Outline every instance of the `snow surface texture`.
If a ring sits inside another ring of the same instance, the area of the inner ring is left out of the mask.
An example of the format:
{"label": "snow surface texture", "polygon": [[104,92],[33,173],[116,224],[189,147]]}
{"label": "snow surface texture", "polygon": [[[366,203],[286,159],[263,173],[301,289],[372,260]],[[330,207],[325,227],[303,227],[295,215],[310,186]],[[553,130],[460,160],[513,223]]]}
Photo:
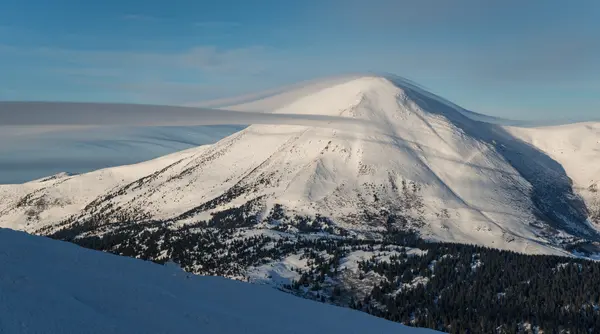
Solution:
{"label": "snow surface texture", "polygon": [[[41,117],[34,123],[55,126],[123,122],[133,125],[142,113],[153,115],[143,122],[153,125],[168,120],[175,123],[203,120],[206,124],[245,115],[239,123],[257,123],[212,145],[202,146],[136,165],[113,168],[76,176],[64,176],[18,185],[0,186],[0,226],[33,231],[59,223],[70,217],[72,221],[99,219],[103,221],[158,219],[184,223],[207,219],[213,214],[256,200],[259,211],[266,213],[276,204],[282,205],[288,213],[302,215],[319,214],[332,219],[340,227],[365,235],[382,230],[383,223],[377,220],[383,213],[403,216],[409,228],[419,230],[422,236],[434,240],[477,244],[529,253],[567,254],[562,248],[565,243],[583,239],[598,241],[596,205],[598,198],[599,124],[592,123],[550,128],[520,128],[480,121],[481,115],[465,110],[398,77],[362,76],[275,93],[257,101],[245,101],[217,112],[207,109],[114,105],[93,105],[92,111],[61,123],[61,117]],[[13,104],[10,109],[18,108],[38,118],[40,104]],[[51,108],[64,117],[83,106],[70,104]],[[22,124],[18,118],[0,113],[11,125]],[[97,111],[109,111],[115,118],[101,119]]]}
{"label": "snow surface texture", "polygon": [[329,334],[370,333],[435,333],[431,330],[412,328],[370,316],[361,312],[306,300],[270,288],[216,277],[204,277],[188,274],[173,266],[166,266],[89,250],[70,244],[0,228],[0,333],[250,333],[325,333]]}

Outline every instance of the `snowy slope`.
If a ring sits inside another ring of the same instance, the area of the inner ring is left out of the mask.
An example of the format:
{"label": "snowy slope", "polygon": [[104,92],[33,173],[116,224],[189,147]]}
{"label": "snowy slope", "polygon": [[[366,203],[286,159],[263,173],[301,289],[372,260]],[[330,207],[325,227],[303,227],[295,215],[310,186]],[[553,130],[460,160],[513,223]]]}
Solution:
{"label": "snowy slope", "polygon": [[307,95],[311,95],[329,87],[344,83],[357,78],[363,77],[365,75],[345,75],[341,76],[321,78],[319,79],[302,82],[262,92],[250,94],[242,96],[202,102],[191,104],[189,106],[213,108],[249,112],[258,112],[269,113],[282,108]]}
{"label": "snowy slope", "polygon": [[[334,226],[366,237],[385,232],[392,216],[394,227],[419,231],[423,237],[436,240],[478,244],[530,253],[565,254],[564,246],[576,240],[598,240],[591,201],[581,194],[581,185],[586,185],[598,176],[597,169],[569,167],[549,151],[557,144],[532,136],[551,137],[561,131],[513,128],[479,121],[480,117],[425,91],[414,84],[396,77],[358,76],[298,88],[228,107],[259,117],[255,110],[263,107],[273,125],[253,125],[216,143],[140,164],[47,181],[0,187],[0,225],[42,233],[87,222],[92,224],[131,221],[163,220],[180,224],[211,220],[218,213],[242,210],[245,216],[258,217],[257,228],[269,228],[263,219],[275,205],[281,205],[290,216],[313,216],[317,214],[329,218]],[[581,159],[587,154],[597,158],[598,131],[592,130],[583,133],[576,129],[571,132],[582,135],[575,142],[592,144],[570,146]],[[285,115],[293,115],[295,125],[285,125]],[[302,117],[311,120],[310,124],[298,124]],[[582,179],[574,188],[572,179]]]}
{"label": "snowy slope", "polygon": [[232,281],[222,278],[190,275],[176,268],[92,251],[73,245],[0,228],[0,266],[2,270],[0,277],[0,333],[250,333],[326,333],[330,334],[371,333],[434,333],[430,330],[411,328],[352,310],[301,299],[267,287]]}
{"label": "snowy slope", "polygon": [[[198,152],[199,148],[195,148],[183,151],[138,164],[109,168],[73,176],[66,174],[59,174],[19,185],[0,185],[0,196],[2,204],[0,208],[0,213],[13,223],[3,224],[3,227],[21,230],[29,230],[41,227],[45,222],[49,223],[61,220],[80,210],[100,195],[124,184],[132,182],[144,176],[154,173],[157,169],[161,169],[185,158],[188,154]],[[35,226],[30,226],[33,222]]]}
{"label": "snowy slope", "polygon": [[540,149],[562,166],[572,181],[577,194],[585,200],[589,212],[590,222],[597,228],[600,224],[600,123],[589,122],[568,125],[534,128],[506,128],[510,133],[528,143]]}

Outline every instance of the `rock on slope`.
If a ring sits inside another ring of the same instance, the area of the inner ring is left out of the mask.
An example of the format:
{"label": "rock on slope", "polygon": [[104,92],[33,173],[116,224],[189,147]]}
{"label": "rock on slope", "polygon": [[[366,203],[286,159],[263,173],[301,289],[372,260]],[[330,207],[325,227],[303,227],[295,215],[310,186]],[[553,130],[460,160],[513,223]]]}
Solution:
{"label": "rock on slope", "polygon": [[[597,169],[583,175],[547,151],[555,144],[537,145],[553,135],[540,130],[512,128],[474,120],[471,113],[419,88],[413,84],[395,77],[364,76],[333,80],[331,84],[268,96],[261,102],[246,102],[233,108],[242,110],[278,104],[273,113],[337,116],[352,118],[359,121],[329,126],[253,125],[212,145],[199,147],[141,164],[108,169],[81,175],[0,187],[0,225],[40,233],[51,233],[60,229],[99,226],[120,222],[159,220],[178,226],[205,220],[208,226],[224,225],[268,228],[283,223],[269,215],[275,207],[293,220],[287,229],[293,232],[296,222],[303,217],[324,216],[329,233],[343,232],[366,237],[376,237],[391,227],[416,231],[427,239],[478,244],[530,253],[564,254],[566,245],[581,240],[598,241],[592,196],[582,196],[580,188],[598,176]],[[598,140],[598,130],[586,134],[579,141]],[[597,146],[584,147],[595,157]],[[575,147],[575,157],[582,152]]]}
{"label": "rock on slope", "polygon": [[77,246],[0,228],[0,266],[2,270],[0,277],[0,333],[184,333],[188,332],[215,333],[326,333],[330,334],[369,333],[435,333],[430,330],[410,328],[356,311],[301,299],[264,286],[248,284],[215,277],[201,277],[187,274],[179,269],[88,250]]}

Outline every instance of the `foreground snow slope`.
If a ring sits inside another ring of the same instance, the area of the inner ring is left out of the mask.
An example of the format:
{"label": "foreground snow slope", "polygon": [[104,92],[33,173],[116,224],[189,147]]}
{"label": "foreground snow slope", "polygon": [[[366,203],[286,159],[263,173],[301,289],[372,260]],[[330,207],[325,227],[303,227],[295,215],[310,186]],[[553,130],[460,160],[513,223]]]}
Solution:
{"label": "foreground snow slope", "polygon": [[[245,217],[257,217],[257,228],[266,227],[265,218],[273,207],[280,204],[290,216],[326,216],[336,227],[368,237],[385,231],[391,221],[400,228],[415,230],[431,240],[472,243],[530,253],[565,254],[566,245],[578,240],[599,241],[594,204],[596,191],[589,185],[600,178],[597,168],[572,165],[551,151],[561,145],[552,141],[552,137],[570,136],[569,154],[581,160],[597,159],[599,133],[593,125],[589,131],[578,131],[580,125],[570,125],[574,130],[522,129],[478,121],[480,117],[397,77],[359,76],[296,89],[268,96],[256,102],[246,101],[230,107],[265,123],[273,121],[276,125],[253,125],[214,144],[200,147],[141,164],[97,171],[83,175],[62,177],[19,185],[0,186],[0,225],[45,234],[82,223],[99,224],[129,221],[163,220],[179,224],[209,220],[217,214],[242,210]],[[261,116],[255,108],[277,108]],[[295,122],[285,124],[286,116],[293,116]],[[194,113],[186,108],[181,115]]]}
{"label": "foreground snow slope", "polygon": [[434,333],[430,330],[410,328],[356,311],[306,300],[283,293],[266,286],[255,285],[214,277],[203,277],[187,274],[178,269],[88,250],[74,245],[0,228],[0,333],[231,333],[279,334],[284,333],[341,333]]}

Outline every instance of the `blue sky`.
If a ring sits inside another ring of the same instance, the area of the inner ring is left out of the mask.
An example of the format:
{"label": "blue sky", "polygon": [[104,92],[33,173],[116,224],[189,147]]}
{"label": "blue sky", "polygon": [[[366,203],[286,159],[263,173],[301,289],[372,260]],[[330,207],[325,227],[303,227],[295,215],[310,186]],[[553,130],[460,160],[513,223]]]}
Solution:
{"label": "blue sky", "polygon": [[53,0],[3,0],[0,12],[0,100],[55,100],[182,104],[252,92],[323,76],[369,71],[394,73],[412,79],[430,90],[474,111],[508,118],[532,120],[560,119],[569,120],[600,119],[600,0],[565,1],[395,0],[307,0],[209,1],[111,0],[97,1]]}

